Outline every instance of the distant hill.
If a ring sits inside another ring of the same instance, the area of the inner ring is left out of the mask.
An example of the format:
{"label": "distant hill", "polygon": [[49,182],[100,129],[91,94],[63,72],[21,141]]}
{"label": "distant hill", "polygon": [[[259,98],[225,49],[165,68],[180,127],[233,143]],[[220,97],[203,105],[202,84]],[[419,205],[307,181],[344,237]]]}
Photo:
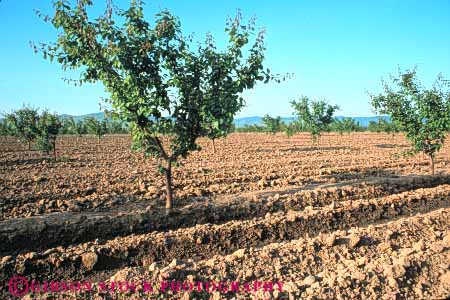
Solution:
{"label": "distant hill", "polygon": [[[250,117],[244,117],[235,119],[234,123],[236,127],[241,127],[253,125],[263,125],[262,121],[262,117],[258,116],[252,116]],[[361,126],[366,127],[368,126],[369,122],[373,121],[377,122],[381,118],[382,118],[388,121],[391,119],[387,116],[374,116],[370,117],[350,117],[360,124]],[[88,117],[93,117],[99,120],[103,120],[105,118],[105,114],[102,112],[97,113],[93,113],[82,115],[77,116],[73,116],[76,121],[83,120]],[[288,124],[292,122],[296,118],[292,117],[282,117],[282,121]],[[345,116],[336,116],[337,119],[341,119],[346,118]],[[72,115],[64,114],[60,117],[70,117]]]}
{"label": "distant hill", "polygon": [[104,119],[105,118],[105,114],[104,112],[101,112],[97,113],[93,113],[82,115],[77,116],[73,116],[68,114],[64,114],[60,115],[60,117],[65,118],[73,117],[75,120],[76,121],[83,120],[89,117],[93,117],[98,120],[100,121]]}

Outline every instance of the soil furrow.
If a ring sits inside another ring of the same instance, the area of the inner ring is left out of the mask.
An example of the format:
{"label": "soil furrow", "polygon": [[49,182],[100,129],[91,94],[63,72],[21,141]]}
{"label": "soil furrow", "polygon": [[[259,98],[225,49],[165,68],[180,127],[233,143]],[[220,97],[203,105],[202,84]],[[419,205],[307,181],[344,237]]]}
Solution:
{"label": "soil furrow", "polygon": [[[96,241],[65,248],[61,247],[50,249],[43,253],[29,253],[9,258],[0,268],[2,274],[8,278],[14,274],[34,275],[40,278],[50,275],[59,278],[75,278],[92,275],[92,272],[100,272],[126,266],[147,265],[156,262],[168,262],[174,259],[207,258],[217,254],[224,255],[241,248],[259,247],[269,243],[292,240],[356,226],[363,226],[403,216],[407,216],[449,206],[450,202],[450,185],[442,185],[434,188],[422,189],[385,197],[366,200],[342,201],[339,208],[325,207],[315,210],[279,212],[262,218],[244,221],[234,221],[220,225],[207,224],[164,233],[156,232],[113,239],[103,243]],[[91,269],[84,263],[82,257],[87,253],[94,253],[96,263]]]}
{"label": "soil furrow", "polygon": [[226,201],[221,200],[208,202],[201,201],[182,207],[171,216],[167,216],[156,206],[147,206],[144,201],[131,206],[124,205],[121,210],[96,213],[58,213],[22,219],[13,219],[0,222],[0,254],[5,255],[30,250],[39,251],[59,245],[64,246],[93,240],[97,238],[107,239],[128,234],[171,230],[208,223],[220,224],[232,220],[245,220],[264,216],[268,213],[292,210],[303,210],[306,206],[321,207],[348,200],[366,199],[400,193],[420,188],[428,188],[450,183],[450,177],[412,177],[408,178],[375,179],[370,181],[347,185],[343,183],[327,185],[312,186],[295,190],[265,192],[234,197],[228,197]]}

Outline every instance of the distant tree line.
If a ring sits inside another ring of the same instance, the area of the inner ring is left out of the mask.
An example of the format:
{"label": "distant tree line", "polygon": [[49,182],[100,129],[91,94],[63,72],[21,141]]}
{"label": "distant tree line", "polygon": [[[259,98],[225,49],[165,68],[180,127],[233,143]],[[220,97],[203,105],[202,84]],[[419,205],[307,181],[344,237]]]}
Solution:
{"label": "distant tree line", "polygon": [[397,133],[402,131],[400,125],[395,121],[388,121],[382,118],[379,118],[378,121],[370,121],[368,125],[367,130],[373,132],[374,132]]}
{"label": "distant tree line", "polygon": [[[363,126],[352,118],[347,117],[345,118],[333,118],[332,122],[327,125],[323,130],[323,132],[335,132],[340,134],[354,132],[364,132],[362,131],[393,133],[401,132],[401,127],[396,122],[392,122],[380,117],[377,121],[370,121],[367,126]],[[269,114],[262,118],[262,125],[253,124],[249,124],[239,127],[234,127],[234,132],[255,132],[270,133],[274,134],[278,132],[284,132],[287,136],[291,136],[296,133],[301,132],[312,132],[304,122],[298,120],[294,120],[290,122],[285,122],[281,120],[281,117],[271,117]]]}
{"label": "distant tree line", "polygon": [[58,135],[72,135],[81,136],[85,134],[93,134],[99,139],[106,134],[121,134],[129,132],[128,126],[123,122],[114,121],[108,118],[100,120],[92,117],[88,117],[84,119],[76,120],[72,117],[59,116],[46,110],[41,111],[31,107],[26,106],[7,114],[0,121],[0,136],[13,136],[17,137],[19,141],[27,145],[28,150],[32,150],[32,143],[34,143],[38,149],[48,154],[51,152],[56,160],[56,139]]}
{"label": "distant tree line", "polygon": [[[126,134],[130,133],[130,128],[128,123],[107,118],[99,119],[92,117],[88,117],[76,120],[73,116],[56,116],[61,124],[57,135],[75,135],[80,137],[87,134],[94,135],[100,138],[104,135],[109,134]],[[299,132],[311,132],[312,128],[308,124],[301,120],[294,120],[291,122],[283,122],[280,116],[273,117],[267,114],[262,119],[262,125],[252,124],[248,124],[238,127],[234,125],[230,127],[230,132],[250,132],[273,133],[283,132],[290,136]],[[345,118],[333,118],[331,122],[322,128],[322,132],[334,132],[341,133],[360,132],[364,131],[375,132],[396,133],[401,132],[401,127],[397,122],[393,122],[380,117],[377,121],[370,121],[368,126],[363,126],[353,119],[349,117]],[[18,136],[17,130],[9,118],[0,119],[0,136]],[[28,107],[16,111],[12,114],[23,114],[25,111],[34,110]],[[25,140],[34,140],[34,134],[31,125],[27,130],[29,130],[28,134],[31,138]],[[37,115],[37,110],[33,113]]]}
{"label": "distant tree line", "polygon": [[[131,132],[128,123],[107,118],[99,119],[92,117],[88,117],[76,120],[73,116],[56,116],[61,124],[58,133],[60,135],[73,135],[80,136],[88,134],[94,135],[100,138],[104,135],[109,134],[127,134]],[[323,128],[323,132],[332,132],[345,133],[366,131],[377,132],[395,133],[401,131],[400,124],[381,118],[376,121],[370,121],[367,127],[362,126],[352,118],[333,118],[332,122]],[[262,119],[263,125],[254,124],[241,126],[241,127],[232,126],[230,131],[235,132],[264,132],[274,134],[278,132],[283,132],[290,136],[298,132],[310,132],[309,126],[300,120],[293,120],[291,123],[283,122],[280,116],[273,117],[267,114]],[[17,130],[8,118],[0,119],[0,136],[17,136]],[[31,109],[35,111],[34,114],[38,111],[28,107],[14,112],[20,114]],[[34,136],[31,130],[28,134]]]}
{"label": "distant tree line", "polygon": [[2,135],[9,135],[16,136],[21,142],[26,144],[30,151],[32,143],[35,142],[38,148],[48,154],[52,151],[55,158],[56,158],[56,138],[61,128],[61,119],[56,115],[51,113],[46,110],[40,112],[36,109],[29,107],[25,107],[5,115],[5,119],[2,120],[0,128]]}
{"label": "distant tree line", "polygon": [[[87,134],[91,134],[100,137],[106,134],[126,134],[131,132],[127,123],[106,118],[100,120],[93,117],[85,117],[87,118],[77,120],[73,117],[59,116],[55,114],[53,116],[59,120],[60,125],[58,132],[59,135],[74,135],[81,136]],[[13,117],[18,117],[24,122],[26,120],[19,117],[20,115],[26,112],[30,118],[27,124],[29,132],[30,137],[34,136],[32,130],[33,119],[38,115],[38,110],[29,107],[25,107],[6,115],[6,117],[0,120],[0,136],[17,136],[17,132],[19,129],[15,126]]]}
{"label": "distant tree line", "polygon": [[104,118],[100,120],[96,118],[92,117],[87,117],[83,119],[76,120],[72,117],[63,117],[61,121],[62,121],[62,125],[61,129],[60,134],[76,135],[80,136],[84,134],[91,134],[96,136],[100,138],[101,137],[106,134],[125,134],[130,132],[129,127],[127,123],[120,121],[111,120],[110,118]]}

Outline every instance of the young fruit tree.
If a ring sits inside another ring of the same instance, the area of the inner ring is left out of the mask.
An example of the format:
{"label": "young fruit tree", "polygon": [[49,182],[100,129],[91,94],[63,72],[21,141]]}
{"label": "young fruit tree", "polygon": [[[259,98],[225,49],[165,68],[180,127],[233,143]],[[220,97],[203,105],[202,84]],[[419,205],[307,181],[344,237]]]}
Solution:
{"label": "young fruit tree", "polygon": [[[209,37],[204,44],[193,47],[192,38],[183,36],[179,20],[167,10],[157,13],[153,25],[144,18],[141,1],[133,1],[127,10],[114,9],[109,5],[104,15],[94,18],[87,16],[93,1],[81,0],[76,5],[60,0],[54,2],[55,13],[53,17],[45,17],[60,33],[55,43],[35,46],[35,51],[41,51],[45,58],[58,60],[64,69],[81,69],[80,82],[102,82],[110,96],[107,101],[114,115],[130,125],[132,129],[133,147],[157,158],[159,162],[159,171],[164,174],[166,189],[166,208],[168,213],[172,208],[172,166],[191,152],[198,149],[197,139],[208,135],[212,128],[217,129],[224,123],[228,124],[243,104],[242,91],[253,88],[258,81],[268,81],[275,78],[263,66],[265,47],[263,30],[256,34],[254,20],[244,25],[240,14],[228,22],[226,29],[229,38],[226,50],[218,51]],[[244,55],[245,48],[249,50],[248,55]],[[209,128],[204,124],[213,124]],[[220,108],[219,112],[212,108]]]}
{"label": "young fruit tree", "polygon": [[340,143],[342,143],[344,133],[350,134],[351,132],[355,132],[362,131],[363,129],[354,119],[346,117],[341,119],[335,118],[333,122],[330,126],[331,131],[339,133]]}
{"label": "young fruit tree", "polygon": [[284,124],[283,129],[283,130],[286,134],[288,137],[292,137],[296,133],[305,131],[305,129],[302,123],[297,120],[293,120],[289,123]]}
{"label": "young fruit tree", "polygon": [[85,119],[85,125],[87,129],[88,133],[93,134],[97,137],[98,144],[101,138],[101,137],[108,133],[108,124],[106,118],[101,121],[100,121],[93,117],[89,117]]}
{"label": "young fruit tree", "polygon": [[267,132],[269,132],[273,134],[280,131],[282,126],[282,124],[281,117],[279,116],[275,118],[270,116],[271,115],[266,114],[262,119],[262,121],[265,127]]}
{"label": "young fruit tree", "polygon": [[128,129],[126,124],[122,122],[112,120],[114,121],[108,122],[108,133],[113,134],[124,134],[128,133]]}
{"label": "young fruit tree", "polygon": [[87,130],[82,120],[77,121],[71,116],[62,119],[62,126],[61,133],[64,134],[70,134],[75,135],[78,137],[77,138],[82,136],[83,134],[87,133]]}
{"label": "young fruit tree", "polygon": [[439,75],[431,89],[425,89],[418,80],[416,74],[416,69],[411,70],[400,71],[397,77],[391,76],[393,87],[383,81],[383,92],[378,95],[371,95],[371,104],[376,112],[389,115],[393,122],[398,123],[408,139],[412,142],[413,146],[412,153],[422,152],[429,157],[430,163],[431,174],[435,175],[434,161],[436,153],[441,149],[450,128],[450,84]]}
{"label": "young fruit tree", "polygon": [[74,134],[72,131],[72,127],[75,122],[73,117],[63,117],[61,118],[61,122],[62,128],[61,126],[60,134]]}
{"label": "young fruit tree", "polygon": [[[205,73],[203,85],[202,99],[202,112],[203,114],[201,127],[203,128],[203,134],[212,141],[214,154],[216,151],[215,140],[226,136],[234,130],[234,117],[245,105],[244,99],[237,93],[230,92],[234,89],[238,88],[236,83],[230,75],[234,72],[239,63],[237,56],[241,55],[241,50],[237,47],[233,50],[222,52],[218,51],[213,38],[210,34],[207,34],[204,46],[199,49],[200,56],[197,57],[203,59],[203,72]],[[261,59],[264,57],[257,58],[257,56],[263,53],[263,48],[257,49],[262,46],[262,39],[258,45],[255,41],[253,50],[254,59]],[[250,31],[241,33],[240,42],[236,41],[234,42],[242,43],[250,37]],[[234,22],[240,22],[240,14]],[[263,38],[262,32],[257,39]],[[225,30],[235,30],[230,27]],[[251,22],[250,26],[255,26]],[[255,74],[251,76],[259,76]],[[257,60],[252,63],[257,63]]]}
{"label": "young fruit tree", "polygon": [[362,131],[363,128],[354,119],[346,117],[347,118],[337,119],[336,117],[330,127],[331,130],[339,133],[340,134],[353,132]]}
{"label": "young fruit tree", "polygon": [[39,117],[37,125],[38,130],[38,134],[36,142],[40,150],[41,150],[48,154],[52,151],[54,159],[55,161],[57,157],[56,152],[56,140],[60,130],[62,126],[61,121],[56,114],[52,114],[45,110]]}
{"label": "young fruit tree", "polygon": [[22,142],[28,144],[28,150],[31,150],[31,143],[35,140],[38,135],[38,129],[37,125],[39,117],[38,110],[33,108],[24,106],[24,107],[6,115],[6,120],[10,125],[12,130],[12,134],[18,138]]}
{"label": "young fruit tree", "polygon": [[306,131],[310,132],[312,137],[313,143],[318,143],[322,132],[327,131],[329,127],[333,122],[333,116],[335,112],[340,108],[336,105],[329,105],[326,101],[322,100],[310,100],[307,96],[302,96],[298,101],[292,100],[291,104],[298,118],[298,122],[302,124],[305,127]]}
{"label": "young fruit tree", "polygon": [[0,121],[0,136],[4,136],[13,135],[14,133],[14,132],[10,123],[7,119],[3,119],[1,120]]}
{"label": "young fruit tree", "polygon": [[396,133],[401,132],[401,127],[397,122],[389,121],[385,119],[380,117],[377,121],[370,121],[368,125],[367,130],[373,132],[382,132],[395,134]]}
{"label": "young fruit tree", "polygon": [[284,126],[284,131],[289,138],[293,136],[296,133],[295,126],[292,121],[292,123],[288,124],[286,124],[285,128]]}

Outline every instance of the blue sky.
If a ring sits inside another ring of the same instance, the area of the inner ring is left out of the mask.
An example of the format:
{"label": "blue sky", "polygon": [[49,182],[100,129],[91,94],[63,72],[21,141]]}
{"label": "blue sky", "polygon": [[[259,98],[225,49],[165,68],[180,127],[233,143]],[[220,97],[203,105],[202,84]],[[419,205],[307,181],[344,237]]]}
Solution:
{"label": "blue sky", "polygon": [[[147,0],[146,15],[150,21],[158,9],[167,8],[180,18],[185,33],[194,32],[199,39],[203,39],[205,32],[210,31],[219,43],[225,40],[224,25],[228,16],[233,16],[239,7],[246,18],[257,16],[258,24],[267,28],[267,66],[277,73],[294,73],[294,78],[281,84],[258,85],[255,89],[244,94],[248,105],[237,117],[269,114],[274,115],[291,116],[292,112],[289,101],[303,95],[315,98],[324,98],[342,108],[337,115],[354,116],[372,116],[367,91],[380,92],[380,79],[396,72],[398,66],[408,68],[417,65],[423,84],[430,85],[440,71],[448,80],[450,77],[450,1],[397,0],[319,1],[275,1],[271,0],[247,1]],[[57,63],[52,63],[33,53],[28,41],[49,42],[56,38],[55,30],[37,18],[34,13],[35,8],[51,14],[50,0],[1,0],[0,5],[0,28],[2,44],[0,48],[0,112],[7,112],[26,103],[38,107],[45,107],[57,112],[78,115],[99,111],[99,99],[104,96],[102,84],[76,87],[65,84],[60,78],[71,76],[62,71]],[[126,8],[129,2],[125,0],[115,0],[119,7]],[[102,8],[104,1],[94,0]]]}

